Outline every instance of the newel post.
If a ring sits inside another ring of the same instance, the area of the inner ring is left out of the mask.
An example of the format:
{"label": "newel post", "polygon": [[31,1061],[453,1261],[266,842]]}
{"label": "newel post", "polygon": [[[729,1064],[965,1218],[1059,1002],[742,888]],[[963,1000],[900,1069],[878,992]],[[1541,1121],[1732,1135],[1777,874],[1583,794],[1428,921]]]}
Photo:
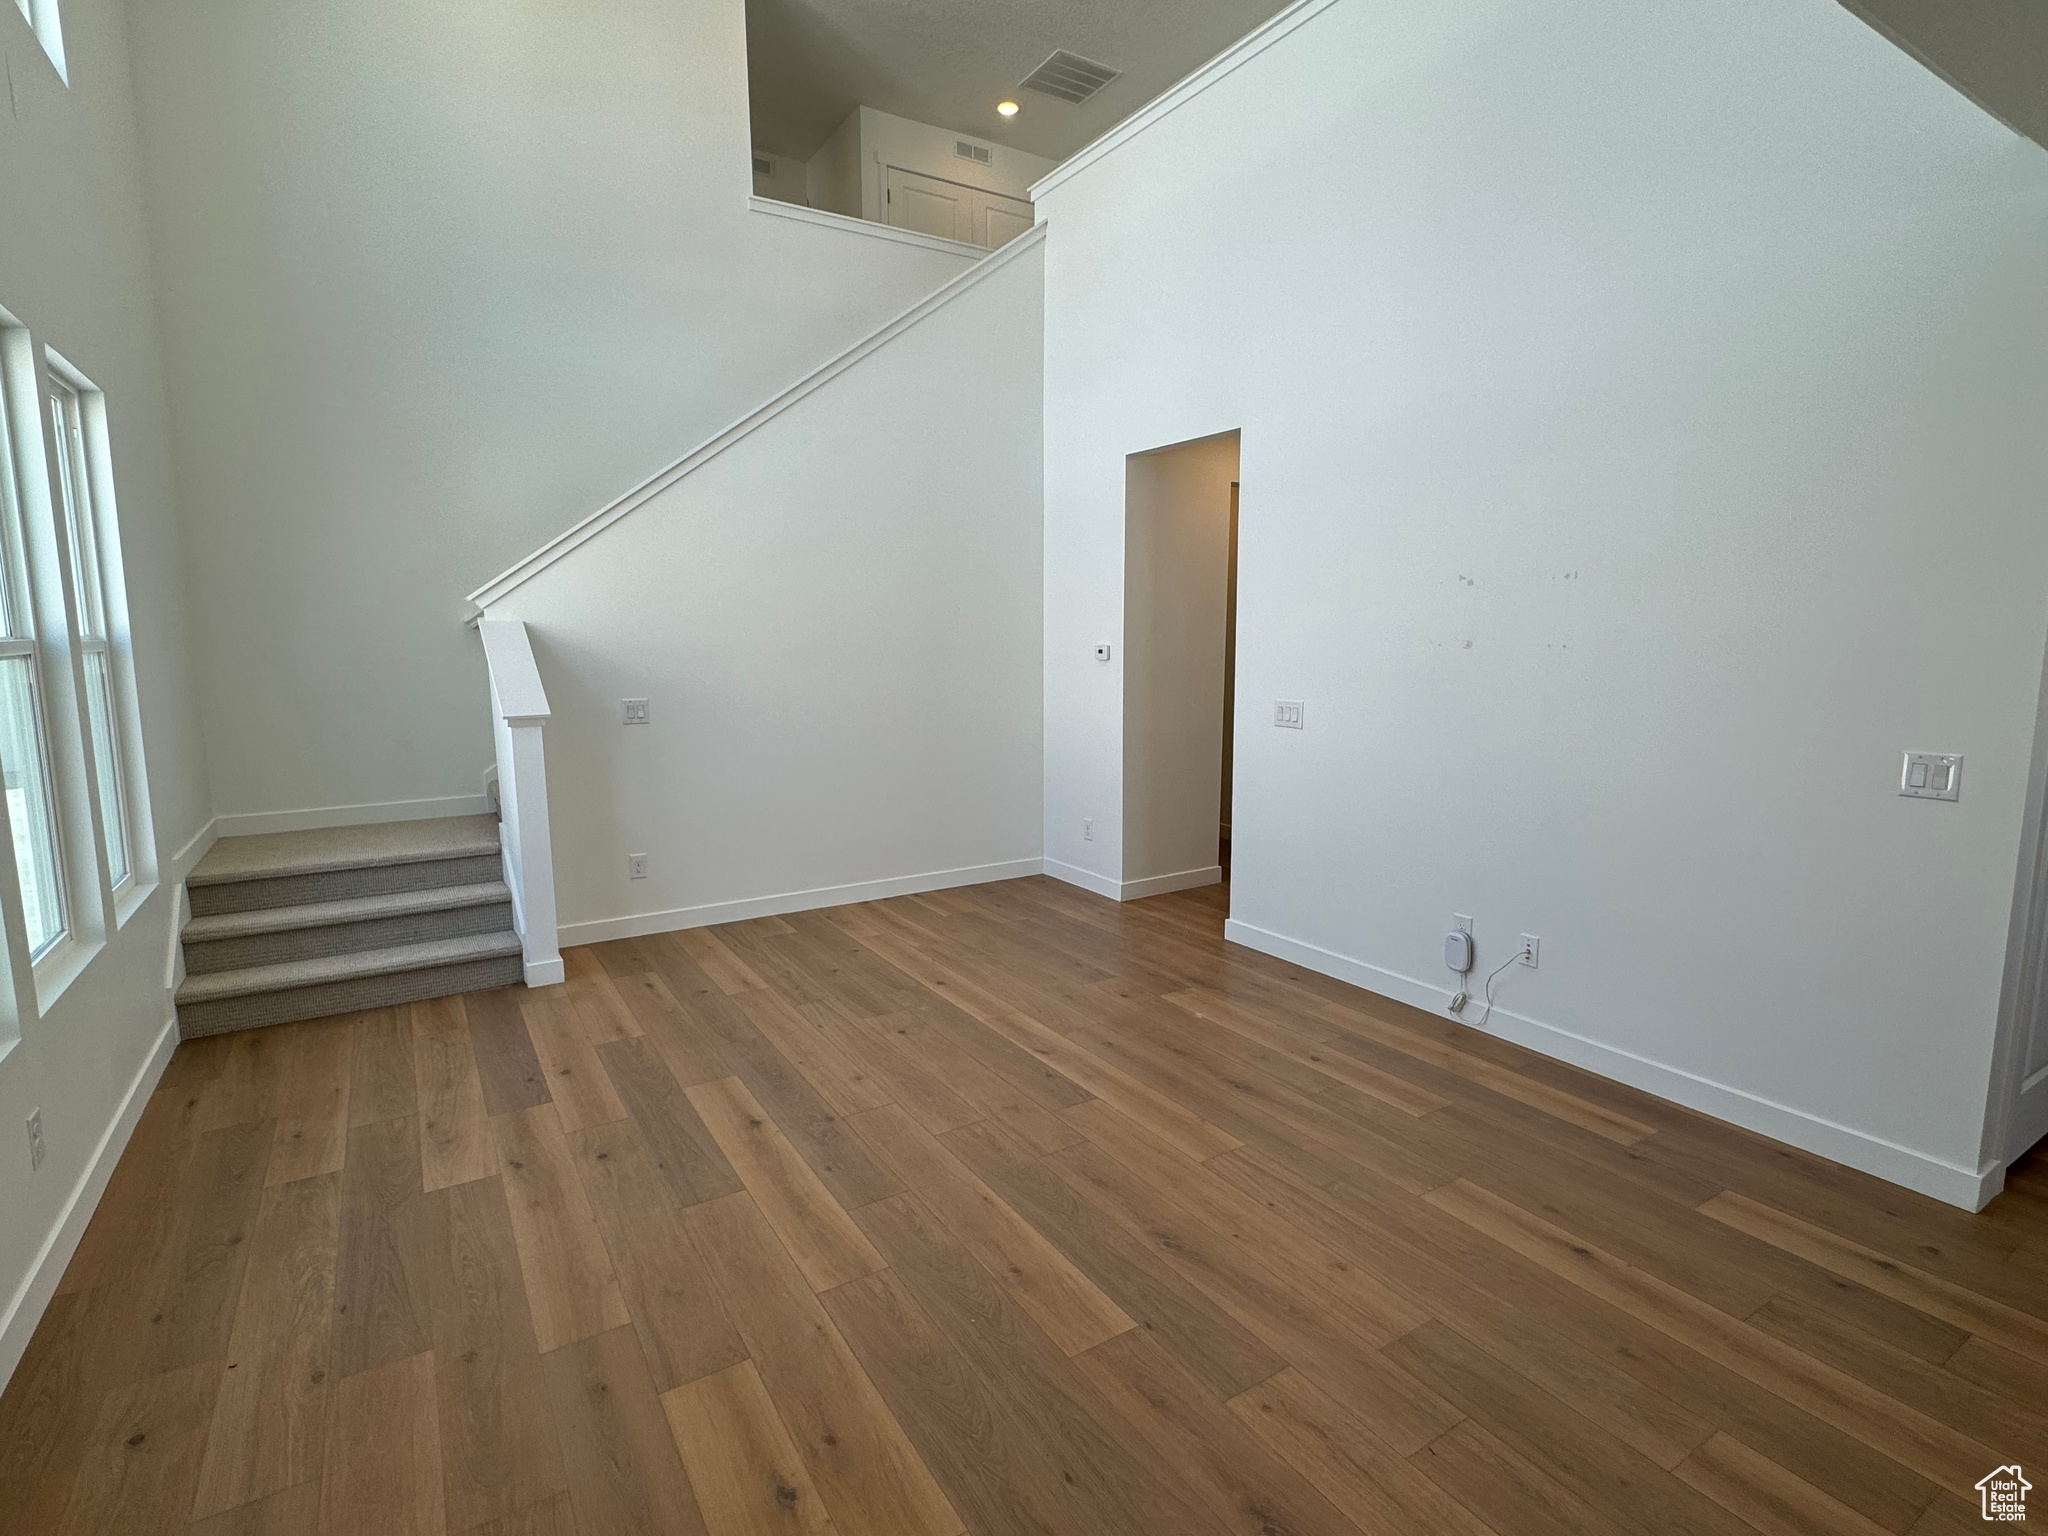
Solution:
{"label": "newel post", "polygon": [[533,657],[525,624],[521,620],[486,617],[478,620],[490,677],[500,799],[501,839],[507,883],[512,892],[515,924],[522,941],[525,982],[530,986],[552,985],[566,979],[558,939],[543,731],[551,714]]}

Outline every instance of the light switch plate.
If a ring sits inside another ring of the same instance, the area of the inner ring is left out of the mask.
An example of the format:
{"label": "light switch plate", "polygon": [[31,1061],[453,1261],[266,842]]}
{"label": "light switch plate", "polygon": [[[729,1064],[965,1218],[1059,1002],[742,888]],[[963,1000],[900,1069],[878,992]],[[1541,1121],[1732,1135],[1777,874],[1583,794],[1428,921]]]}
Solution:
{"label": "light switch plate", "polygon": [[1899,792],[1902,797],[1951,801],[1958,801],[1963,758],[1955,754],[1916,752],[1910,750],[1904,753]]}
{"label": "light switch plate", "polygon": [[1274,725],[1280,728],[1303,729],[1304,701],[1296,700],[1276,700],[1274,708]]}
{"label": "light switch plate", "polygon": [[629,698],[622,701],[624,723],[629,725],[650,723],[649,702],[646,698]]}

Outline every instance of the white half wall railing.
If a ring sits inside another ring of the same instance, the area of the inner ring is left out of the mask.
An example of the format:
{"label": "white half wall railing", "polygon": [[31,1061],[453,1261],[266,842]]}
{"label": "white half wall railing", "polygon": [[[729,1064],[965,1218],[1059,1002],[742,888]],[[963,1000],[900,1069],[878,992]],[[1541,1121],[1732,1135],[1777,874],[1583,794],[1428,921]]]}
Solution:
{"label": "white half wall railing", "polygon": [[523,620],[483,617],[475,623],[484,646],[490,685],[501,819],[500,832],[506,881],[511,890],[515,927],[522,940],[525,983],[531,987],[563,983],[566,973],[559,947],[543,734],[551,713]]}

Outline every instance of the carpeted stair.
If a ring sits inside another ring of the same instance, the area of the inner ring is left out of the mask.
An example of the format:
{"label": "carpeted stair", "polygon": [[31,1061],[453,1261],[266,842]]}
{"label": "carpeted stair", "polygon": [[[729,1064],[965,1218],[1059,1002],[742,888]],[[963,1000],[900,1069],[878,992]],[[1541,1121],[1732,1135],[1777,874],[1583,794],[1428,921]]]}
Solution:
{"label": "carpeted stair", "polygon": [[497,818],[486,815],[220,839],[186,879],[193,917],[182,933],[187,978],[176,994],[181,1037],[188,1038],[517,983],[523,979],[521,946],[513,925],[510,891],[503,881]]}

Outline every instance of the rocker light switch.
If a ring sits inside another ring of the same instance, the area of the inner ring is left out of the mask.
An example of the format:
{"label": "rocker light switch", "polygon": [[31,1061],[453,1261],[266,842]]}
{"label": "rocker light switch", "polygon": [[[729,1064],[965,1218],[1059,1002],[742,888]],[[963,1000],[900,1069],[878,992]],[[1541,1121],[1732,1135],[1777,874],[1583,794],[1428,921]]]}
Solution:
{"label": "rocker light switch", "polygon": [[1903,797],[1958,801],[1963,758],[1959,755],[1907,751],[1904,755],[1899,793]]}

